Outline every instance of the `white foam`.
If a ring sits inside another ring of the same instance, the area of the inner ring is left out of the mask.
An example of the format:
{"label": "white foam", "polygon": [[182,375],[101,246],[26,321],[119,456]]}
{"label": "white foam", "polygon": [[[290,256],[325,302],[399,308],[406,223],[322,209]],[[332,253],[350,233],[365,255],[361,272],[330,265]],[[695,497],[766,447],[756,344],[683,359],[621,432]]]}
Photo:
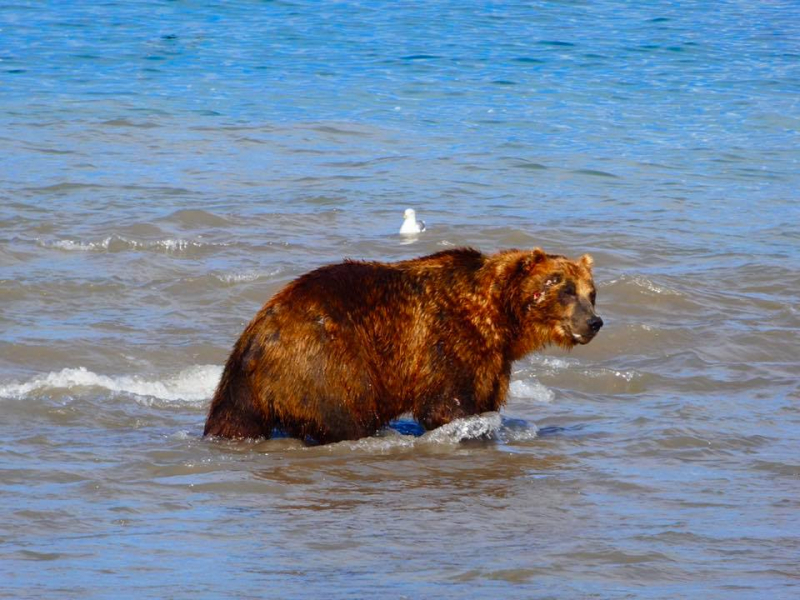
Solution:
{"label": "white foam", "polygon": [[622,277],[612,280],[605,284],[606,286],[621,283],[628,283],[658,295],[680,296],[684,295],[681,292],[659,285],[640,275],[630,276],[626,275]]}
{"label": "white foam", "polygon": [[549,403],[553,401],[555,397],[554,392],[539,382],[534,380],[516,380],[511,382],[509,389],[509,394],[513,397],[517,398],[532,399],[539,402],[545,403]]}
{"label": "white foam", "polygon": [[353,441],[345,441],[324,446],[322,447],[329,452],[335,452],[341,449],[345,449],[350,451],[365,452],[372,454],[382,454],[395,452],[399,450],[410,449],[414,448],[417,444],[419,439],[411,435],[404,435],[396,431],[389,429],[379,436],[364,438]]}
{"label": "white foam", "polygon": [[535,439],[539,432],[535,424],[517,420],[504,421],[499,413],[490,412],[455,420],[441,427],[418,436],[403,434],[393,429],[385,429],[379,435],[354,441],[346,441],[321,447],[327,451],[335,453],[342,450],[382,454],[425,448],[443,448],[455,446],[466,440],[494,440],[503,443],[523,442]]}
{"label": "white foam", "polygon": [[491,412],[455,420],[418,437],[413,435],[405,435],[393,429],[386,429],[378,436],[363,438],[359,440],[341,442],[324,447],[332,452],[342,448],[373,453],[383,453],[429,445],[435,446],[450,445],[455,445],[465,440],[498,439],[502,421],[499,413]]}
{"label": "white foam", "polygon": [[606,368],[597,368],[599,369],[588,370],[584,370],[583,374],[589,377],[596,378],[601,378],[611,376],[623,379],[627,382],[630,382],[640,375],[634,371],[622,371]]}
{"label": "white foam", "polygon": [[106,244],[109,240],[105,240],[102,242],[85,242],[69,240],[60,240],[49,243],[42,242],[42,245],[69,251],[91,251]]}
{"label": "white foam", "polygon": [[455,444],[468,439],[493,439],[497,438],[502,425],[500,413],[492,412],[455,420],[440,427],[424,434],[420,439],[423,443],[450,444]]}
{"label": "white foam", "polygon": [[265,272],[251,271],[234,272],[214,275],[216,278],[224,283],[232,284],[255,281],[262,277],[270,278],[279,274],[284,270],[280,267],[278,267]]}
{"label": "white foam", "polygon": [[216,275],[216,278],[225,283],[232,283],[251,282],[256,280],[260,277],[259,273],[252,271],[247,272],[231,273]]}
{"label": "white foam", "polygon": [[170,401],[204,402],[211,397],[222,373],[222,367],[217,365],[196,365],[185,369],[174,375],[158,379],[150,379],[136,375],[108,376],[95,373],[83,367],[73,368],[65,368],[59,371],[37,376],[26,382],[0,384],[0,397],[20,399],[33,395],[42,394],[52,390],[65,389],[76,392],[83,388],[102,388],[114,393],[130,394],[138,397]]}
{"label": "white foam", "polygon": [[[491,412],[455,420],[436,429],[425,433],[421,436],[403,434],[393,429],[385,429],[378,436],[368,437],[353,441],[345,441],[322,447],[331,452],[336,452],[342,449],[367,452],[373,454],[379,454],[390,453],[424,447],[454,446],[465,440],[474,439],[506,439],[501,433],[502,421],[500,413]],[[534,426],[533,433],[534,438],[536,429]]]}
{"label": "white foam", "polygon": [[205,242],[184,239],[142,240],[129,239],[123,236],[113,235],[99,241],[65,240],[46,241],[38,238],[37,243],[42,247],[58,249],[68,251],[78,251],[82,252],[99,251],[148,250],[165,251],[169,253],[183,252],[189,249],[222,246],[228,246],[226,243]]}
{"label": "white foam", "polygon": [[564,370],[579,362],[575,359],[568,359],[548,356],[534,355],[531,359],[532,361],[537,363],[552,370]]}
{"label": "white foam", "polygon": [[[151,243],[150,247],[163,248],[169,252],[183,251],[191,247],[201,247],[206,244],[199,242],[181,239],[168,239],[164,240],[159,240]],[[138,245],[134,245],[134,247],[139,247]]]}

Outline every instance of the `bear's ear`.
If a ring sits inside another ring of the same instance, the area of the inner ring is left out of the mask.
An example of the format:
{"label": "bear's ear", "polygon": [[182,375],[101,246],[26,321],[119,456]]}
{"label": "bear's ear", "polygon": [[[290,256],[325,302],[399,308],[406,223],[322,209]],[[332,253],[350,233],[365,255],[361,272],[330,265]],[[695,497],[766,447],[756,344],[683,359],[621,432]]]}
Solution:
{"label": "bear's ear", "polygon": [[593,259],[590,254],[585,254],[579,259],[579,263],[588,270],[591,270],[594,263]]}
{"label": "bear's ear", "polygon": [[532,265],[538,264],[544,261],[547,257],[547,255],[542,249],[537,247],[533,249],[530,256],[531,262]]}
{"label": "bear's ear", "polygon": [[547,257],[546,253],[540,248],[535,248],[529,253],[525,253],[519,264],[519,267],[522,272],[532,271],[536,266],[544,261]]}

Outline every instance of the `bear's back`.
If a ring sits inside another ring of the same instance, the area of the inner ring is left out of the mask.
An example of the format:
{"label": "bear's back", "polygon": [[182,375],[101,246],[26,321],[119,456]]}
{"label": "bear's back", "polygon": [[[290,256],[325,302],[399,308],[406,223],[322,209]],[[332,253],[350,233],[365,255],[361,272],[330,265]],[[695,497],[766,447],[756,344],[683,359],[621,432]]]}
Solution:
{"label": "bear's back", "polygon": [[425,302],[431,290],[456,292],[458,285],[472,281],[475,274],[484,263],[485,256],[476,250],[466,248],[443,251],[429,256],[393,263],[346,260],[342,263],[324,266],[302,276],[290,284],[275,296],[275,300],[294,309],[309,304],[321,308],[332,318],[345,317],[349,320],[358,320],[360,316],[372,313],[384,306],[391,306],[394,311],[410,303]]}

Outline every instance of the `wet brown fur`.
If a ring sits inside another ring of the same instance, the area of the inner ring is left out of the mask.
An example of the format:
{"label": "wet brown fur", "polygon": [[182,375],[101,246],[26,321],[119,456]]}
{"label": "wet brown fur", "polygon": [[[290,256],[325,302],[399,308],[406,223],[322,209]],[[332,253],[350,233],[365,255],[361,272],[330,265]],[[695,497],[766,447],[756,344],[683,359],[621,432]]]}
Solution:
{"label": "wet brown fur", "polygon": [[209,410],[204,434],[232,438],[268,438],[276,427],[291,436],[325,443],[371,435],[391,420],[409,412],[429,430],[463,416],[498,410],[505,403],[512,361],[551,343],[570,348],[577,343],[587,343],[595,333],[586,331],[585,320],[594,314],[594,288],[589,255],[574,261],[536,249],[531,251],[508,250],[489,256],[472,249],[457,249],[396,263],[350,261],[317,269],[293,281],[268,301],[242,333],[229,358]]}

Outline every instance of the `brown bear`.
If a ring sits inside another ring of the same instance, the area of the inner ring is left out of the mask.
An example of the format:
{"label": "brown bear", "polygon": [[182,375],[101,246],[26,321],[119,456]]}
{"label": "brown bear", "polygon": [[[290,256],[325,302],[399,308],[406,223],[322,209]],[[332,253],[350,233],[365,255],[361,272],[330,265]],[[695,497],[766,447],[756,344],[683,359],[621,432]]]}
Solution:
{"label": "brown bear", "polygon": [[352,261],[321,267],[294,280],[269,300],[243,332],[232,351],[211,404],[203,434],[228,438],[262,438],[279,429],[290,436],[326,443],[369,436],[400,415],[409,412],[428,430],[460,417],[498,410],[506,400],[512,362],[551,343],[568,348],[591,341],[604,322],[595,313],[595,291],[589,254],[575,261],[537,249],[531,251],[507,250],[490,256],[466,247],[394,263]]}

